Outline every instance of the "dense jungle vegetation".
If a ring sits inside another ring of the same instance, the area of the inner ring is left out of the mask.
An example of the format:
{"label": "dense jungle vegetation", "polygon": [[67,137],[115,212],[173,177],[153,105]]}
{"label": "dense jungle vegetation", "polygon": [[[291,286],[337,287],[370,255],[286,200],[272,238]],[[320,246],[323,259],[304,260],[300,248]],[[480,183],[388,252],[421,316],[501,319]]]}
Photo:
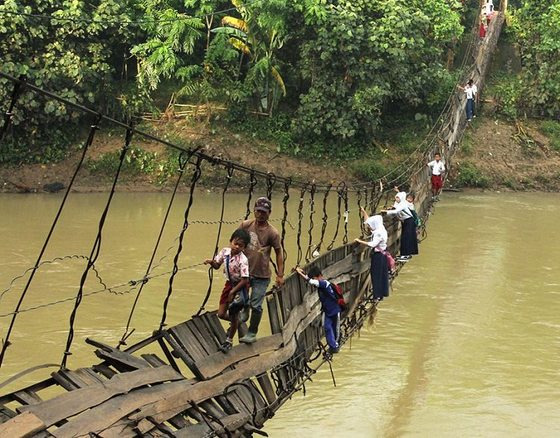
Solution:
{"label": "dense jungle vegetation", "polygon": [[[381,171],[372,159],[384,149],[380,144],[398,127],[404,153],[433,121],[455,85],[463,49],[479,10],[479,0],[412,0],[405,2],[388,0],[92,0],[5,0],[0,6],[0,69],[14,76],[24,75],[29,82],[125,121],[145,113],[164,110],[171,97],[176,103],[216,104],[226,109],[216,123],[274,140],[282,152],[307,156],[362,157],[371,158],[355,172],[362,177],[373,177]],[[509,118],[524,115],[554,118],[560,114],[560,0],[519,0],[509,2],[506,33],[520,61],[520,71],[504,70],[493,86],[503,98],[499,110]],[[20,98],[11,137],[12,143],[0,151],[0,163],[47,162],[62,158],[77,132],[80,115],[51,100],[40,100],[27,91]],[[0,101],[6,106],[12,86],[0,79]]]}

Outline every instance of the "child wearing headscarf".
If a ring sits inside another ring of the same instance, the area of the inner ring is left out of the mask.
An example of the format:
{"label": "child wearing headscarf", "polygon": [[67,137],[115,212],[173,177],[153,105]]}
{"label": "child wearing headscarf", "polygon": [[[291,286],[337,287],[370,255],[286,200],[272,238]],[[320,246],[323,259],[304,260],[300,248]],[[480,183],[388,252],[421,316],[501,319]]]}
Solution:
{"label": "child wearing headscarf", "polygon": [[382,213],[386,213],[389,216],[396,216],[402,225],[401,229],[400,246],[400,260],[405,261],[410,259],[412,255],[418,254],[418,246],[415,220],[413,214],[410,209],[406,192],[400,191],[395,197],[395,201],[394,208],[389,210],[382,210]]}
{"label": "child wearing headscarf", "polygon": [[381,215],[369,216],[363,208],[361,210],[365,223],[372,232],[370,241],[366,241],[359,239],[354,240],[361,244],[366,245],[372,248],[371,257],[371,266],[370,271],[374,300],[380,301],[389,296],[389,274],[387,257],[385,255],[385,251],[387,247],[387,243],[388,235],[383,223],[383,219]]}

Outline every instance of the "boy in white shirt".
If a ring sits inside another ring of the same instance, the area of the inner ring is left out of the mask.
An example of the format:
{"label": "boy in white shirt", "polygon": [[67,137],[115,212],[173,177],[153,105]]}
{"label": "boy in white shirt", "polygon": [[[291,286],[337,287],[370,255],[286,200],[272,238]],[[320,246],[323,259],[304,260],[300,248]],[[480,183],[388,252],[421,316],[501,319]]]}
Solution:
{"label": "boy in white shirt", "polygon": [[434,160],[427,164],[431,169],[432,173],[431,180],[433,200],[439,200],[439,194],[442,188],[443,184],[442,176],[445,172],[445,166],[441,159],[440,153],[435,153]]}

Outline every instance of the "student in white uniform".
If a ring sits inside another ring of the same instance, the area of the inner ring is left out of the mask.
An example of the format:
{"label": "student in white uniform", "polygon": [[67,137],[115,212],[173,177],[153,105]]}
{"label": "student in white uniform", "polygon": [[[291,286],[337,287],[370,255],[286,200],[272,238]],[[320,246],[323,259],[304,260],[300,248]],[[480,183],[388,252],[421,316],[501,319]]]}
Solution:
{"label": "student in white uniform", "polygon": [[432,192],[432,200],[439,201],[439,194],[442,188],[443,184],[442,176],[445,171],[445,165],[441,159],[441,155],[437,151],[434,155],[434,160],[427,163],[427,166],[431,168],[432,174],[431,178]]}
{"label": "student in white uniform", "polygon": [[408,206],[408,203],[406,199],[407,195],[406,192],[399,192],[394,199],[398,200],[398,204],[393,209],[387,210],[381,210],[389,216],[396,216],[402,224],[400,242],[400,260],[405,261],[410,259],[412,255],[418,254],[418,246],[415,221],[413,215]]}

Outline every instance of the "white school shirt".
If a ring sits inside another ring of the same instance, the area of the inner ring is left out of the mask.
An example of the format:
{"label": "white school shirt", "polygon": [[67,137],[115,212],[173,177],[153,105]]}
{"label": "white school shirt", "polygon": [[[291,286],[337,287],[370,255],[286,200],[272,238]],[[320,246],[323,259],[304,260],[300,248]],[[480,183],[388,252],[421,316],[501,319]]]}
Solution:
{"label": "white school shirt", "polygon": [[475,91],[474,92],[473,87],[467,85],[464,89],[464,91],[466,95],[467,99],[473,99]]}
{"label": "white school shirt", "polygon": [[444,164],[441,160],[438,162],[435,160],[432,161],[427,164],[432,168],[432,175],[436,175],[436,176],[440,175],[445,172],[445,168]]}
{"label": "white school shirt", "polygon": [[478,91],[476,84],[473,84],[471,88],[472,88],[473,95],[476,96]]}

